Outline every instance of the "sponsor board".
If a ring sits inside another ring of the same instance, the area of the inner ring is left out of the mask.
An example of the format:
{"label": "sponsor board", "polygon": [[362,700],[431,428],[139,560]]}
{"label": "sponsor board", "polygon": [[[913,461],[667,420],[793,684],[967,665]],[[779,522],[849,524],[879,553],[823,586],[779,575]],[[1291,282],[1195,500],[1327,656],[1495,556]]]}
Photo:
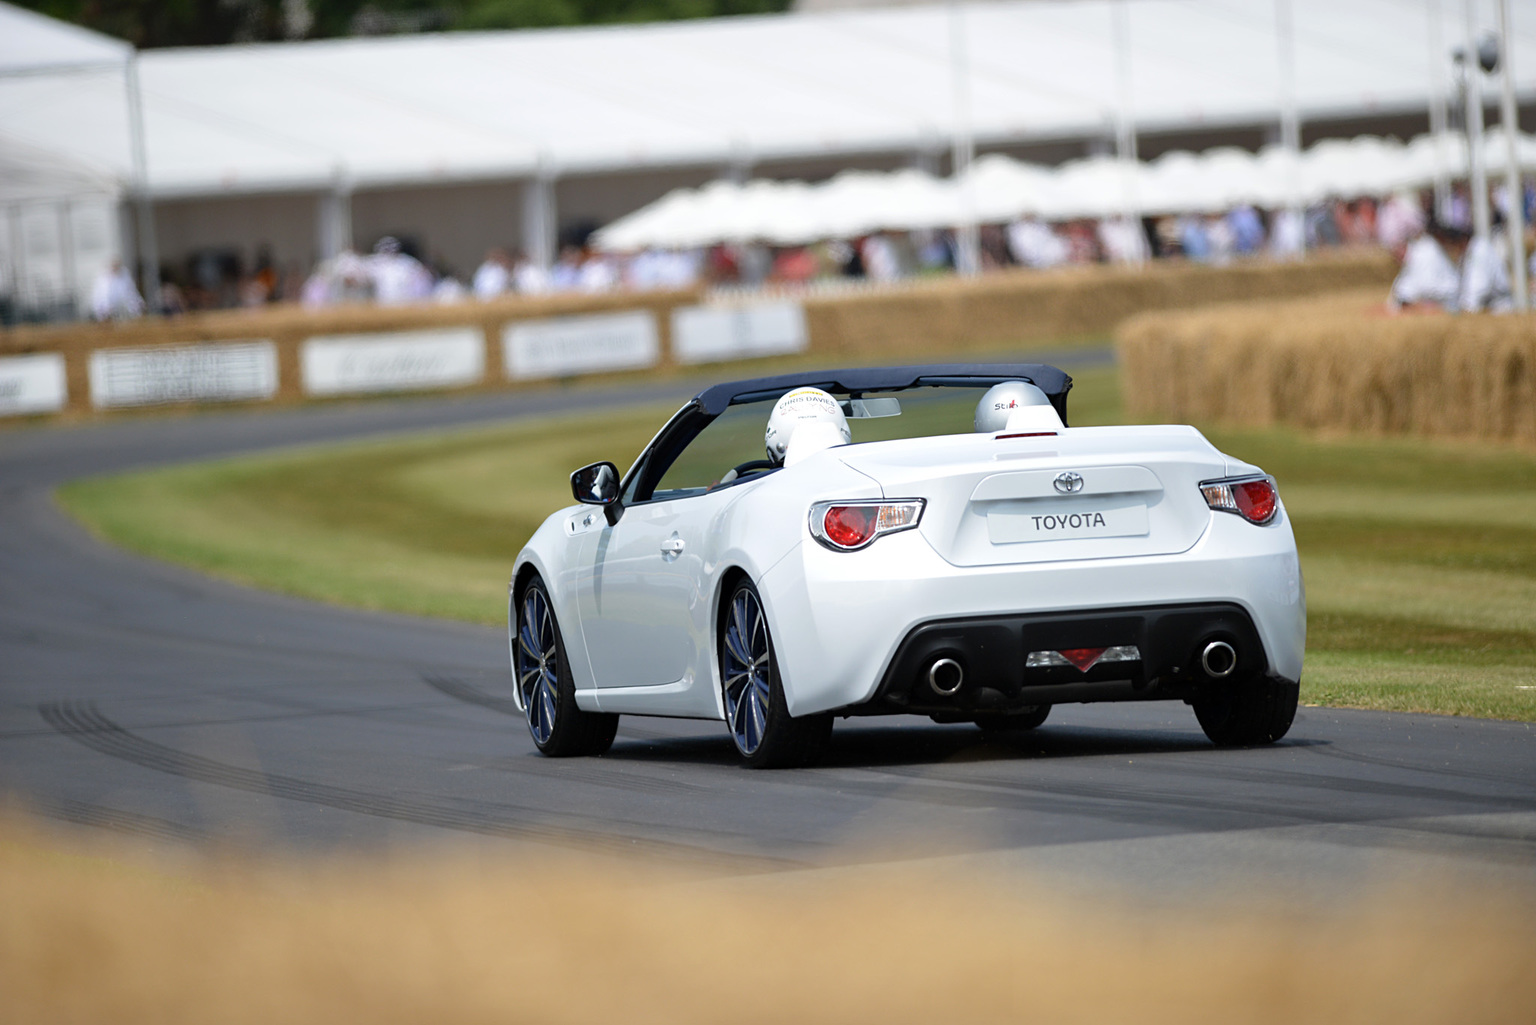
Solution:
{"label": "sponsor board", "polygon": [[317,396],[447,388],[475,384],[484,378],[485,362],[484,334],[476,327],[318,336],[306,339],[301,348],[301,371],[304,393]]}
{"label": "sponsor board", "polygon": [[271,398],[277,393],[278,379],[276,347],[269,339],[130,349],[93,350],[88,364],[92,405],[103,408],[182,402],[232,401]]}
{"label": "sponsor board", "polygon": [[67,388],[64,356],[59,353],[35,354],[0,358],[0,416],[35,414],[60,411],[67,402]]}
{"label": "sponsor board", "polygon": [[502,333],[505,374],[512,380],[568,376],[589,373],[651,367],[660,361],[660,347],[654,315],[643,310],[618,313],[564,317],[517,322],[507,325]]}
{"label": "sponsor board", "polygon": [[808,333],[803,307],[797,302],[785,301],[738,306],[698,306],[677,308],[672,315],[672,344],[674,357],[680,364],[702,363],[804,352],[808,346]]}

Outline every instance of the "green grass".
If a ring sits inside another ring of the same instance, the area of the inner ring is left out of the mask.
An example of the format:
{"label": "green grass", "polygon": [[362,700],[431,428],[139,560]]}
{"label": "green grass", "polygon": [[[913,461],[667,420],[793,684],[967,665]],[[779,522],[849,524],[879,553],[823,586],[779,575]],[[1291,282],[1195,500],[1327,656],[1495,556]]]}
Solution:
{"label": "green grass", "polygon": [[[490,623],[504,621],[506,581],[517,550],[548,513],[570,503],[567,476],[578,465],[607,457],[626,467],[671,409],[654,407],[386,441],[314,448],[76,482],[60,490],[62,504],[104,538],[136,551],[250,584],[333,603]],[[1218,446],[1275,474],[1295,525],[1308,590],[1309,638],[1303,700],[1313,703],[1536,720],[1536,454],[1508,449],[1424,440],[1316,437],[1283,430],[1238,432],[1211,428],[1206,432]],[[1078,373],[1070,407],[1074,424],[1122,423],[1115,371],[1096,369]]]}

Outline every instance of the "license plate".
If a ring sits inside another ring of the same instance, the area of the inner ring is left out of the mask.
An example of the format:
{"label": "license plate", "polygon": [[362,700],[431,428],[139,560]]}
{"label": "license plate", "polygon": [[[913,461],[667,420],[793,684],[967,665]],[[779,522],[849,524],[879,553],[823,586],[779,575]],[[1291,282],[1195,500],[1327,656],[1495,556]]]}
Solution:
{"label": "license plate", "polygon": [[1147,507],[1142,501],[1108,502],[1082,502],[1056,503],[1023,502],[1009,503],[1010,507],[990,510],[987,517],[990,542],[994,544],[1101,538],[1146,535],[1148,531]]}

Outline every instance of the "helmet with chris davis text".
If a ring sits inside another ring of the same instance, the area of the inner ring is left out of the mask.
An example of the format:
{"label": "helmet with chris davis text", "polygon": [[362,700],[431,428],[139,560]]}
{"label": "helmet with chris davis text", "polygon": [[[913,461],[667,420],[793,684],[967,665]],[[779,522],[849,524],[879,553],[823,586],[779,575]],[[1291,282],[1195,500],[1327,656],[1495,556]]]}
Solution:
{"label": "helmet with chris davis text", "polygon": [[768,457],[775,465],[785,465],[795,460],[789,459],[791,441],[798,433],[803,441],[794,447],[805,453],[851,442],[851,432],[841,406],[833,396],[817,387],[803,387],[792,390],[778,400],[769,418],[765,434],[765,444]]}

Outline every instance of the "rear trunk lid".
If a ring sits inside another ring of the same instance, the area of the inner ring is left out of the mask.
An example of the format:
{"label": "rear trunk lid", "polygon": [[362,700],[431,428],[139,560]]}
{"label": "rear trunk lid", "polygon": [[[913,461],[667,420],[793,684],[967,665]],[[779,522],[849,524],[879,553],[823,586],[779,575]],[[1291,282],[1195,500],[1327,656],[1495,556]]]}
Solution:
{"label": "rear trunk lid", "polygon": [[840,460],[880,482],[886,497],[927,499],[919,529],[943,559],[962,567],[1175,554],[1190,549],[1207,529],[1211,514],[1198,488],[1199,481],[1225,476],[1226,459],[1190,426],[1068,428],[1049,436],[1005,438],[987,434],[946,436],[857,445],[838,450]]}

